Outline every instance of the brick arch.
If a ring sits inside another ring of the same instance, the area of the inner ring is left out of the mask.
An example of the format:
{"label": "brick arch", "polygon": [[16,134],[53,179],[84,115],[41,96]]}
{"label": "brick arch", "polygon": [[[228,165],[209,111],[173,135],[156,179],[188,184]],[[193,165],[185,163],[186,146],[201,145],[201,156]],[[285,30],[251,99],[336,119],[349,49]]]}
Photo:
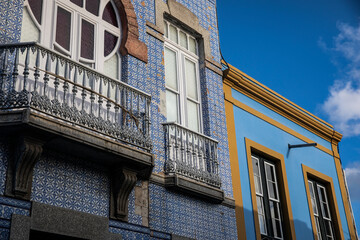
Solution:
{"label": "brick arch", "polygon": [[120,16],[121,24],[122,37],[120,47],[120,52],[123,56],[128,54],[141,60],[147,62],[148,57],[147,54],[147,45],[139,40],[139,33],[137,19],[135,11],[133,6],[130,0],[113,0],[118,10]]}

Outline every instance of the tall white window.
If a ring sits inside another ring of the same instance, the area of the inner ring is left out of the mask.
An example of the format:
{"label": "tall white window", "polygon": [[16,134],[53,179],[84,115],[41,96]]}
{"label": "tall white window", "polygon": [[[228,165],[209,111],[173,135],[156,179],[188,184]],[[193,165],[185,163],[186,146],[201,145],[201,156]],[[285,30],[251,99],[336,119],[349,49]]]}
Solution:
{"label": "tall white window", "polygon": [[255,185],[256,197],[258,216],[260,228],[260,232],[264,239],[283,239],[283,231],[281,214],[280,207],[280,200],[278,188],[278,184],[275,165],[272,162],[252,154],[253,172]]}
{"label": "tall white window", "polygon": [[114,78],[119,78],[120,61],[118,51],[121,37],[120,24],[120,18],[112,1],[108,0],[25,0],[24,5],[21,42],[36,41],[44,46],[57,51],[77,61]]}
{"label": "tall white window", "polygon": [[195,38],[188,33],[184,31],[172,24],[166,21],[165,24],[165,46],[164,51],[166,94],[167,122],[176,122],[194,131],[200,132],[202,131],[201,126],[200,101],[201,103],[199,76],[199,62],[197,42]]}

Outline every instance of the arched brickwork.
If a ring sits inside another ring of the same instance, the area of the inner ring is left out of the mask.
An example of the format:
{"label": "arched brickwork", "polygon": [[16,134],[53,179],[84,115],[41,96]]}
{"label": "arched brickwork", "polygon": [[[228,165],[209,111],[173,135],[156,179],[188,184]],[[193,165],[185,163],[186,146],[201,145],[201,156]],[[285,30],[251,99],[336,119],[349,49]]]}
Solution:
{"label": "arched brickwork", "polygon": [[122,55],[128,54],[133,56],[147,63],[147,45],[139,40],[139,33],[137,19],[135,11],[133,6],[130,0],[114,0],[114,2],[117,7],[120,17],[121,21],[122,33],[122,38],[120,47],[120,51]]}

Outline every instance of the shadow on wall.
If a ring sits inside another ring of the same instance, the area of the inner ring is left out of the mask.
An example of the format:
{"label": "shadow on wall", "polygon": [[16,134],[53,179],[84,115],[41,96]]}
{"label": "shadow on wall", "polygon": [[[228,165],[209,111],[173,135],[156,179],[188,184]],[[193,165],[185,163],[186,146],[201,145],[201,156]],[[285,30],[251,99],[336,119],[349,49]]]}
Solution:
{"label": "shadow on wall", "polygon": [[[303,239],[310,240],[314,239],[313,231],[305,222],[298,220],[293,220],[294,219],[291,220],[293,224],[295,229],[296,239]],[[255,234],[255,230],[253,221],[254,217],[253,211],[248,210],[241,207],[237,205],[236,207],[237,215],[240,208],[243,211],[244,217],[247,221],[245,224],[243,223],[242,227],[245,226],[246,235],[246,239],[256,239]],[[291,239],[291,237],[289,232],[285,230],[284,233],[284,239]],[[245,234],[243,233],[238,232],[238,239],[245,239]],[[286,229],[289,226],[285,226]],[[292,206],[295,207],[297,206]]]}

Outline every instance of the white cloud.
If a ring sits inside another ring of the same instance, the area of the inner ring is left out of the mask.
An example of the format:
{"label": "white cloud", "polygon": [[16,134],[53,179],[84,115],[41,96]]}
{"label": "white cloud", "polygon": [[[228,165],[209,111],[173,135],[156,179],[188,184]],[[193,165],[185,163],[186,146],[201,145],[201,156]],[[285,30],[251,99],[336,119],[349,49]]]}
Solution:
{"label": "white cloud", "polygon": [[330,95],[323,105],[323,108],[329,116],[331,122],[335,123],[335,128],[340,131],[346,136],[360,135],[360,88],[353,87],[352,82],[347,82],[344,86],[338,83],[333,86],[330,91]]}
{"label": "white cloud", "polygon": [[331,122],[334,124],[336,129],[344,134],[344,136],[351,136],[360,135],[360,23],[358,27],[353,27],[347,24],[339,23],[338,28],[340,32],[334,39],[334,48],[329,49],[333,52],[340,54],[348,63],[345,69],[343,77],[337,80],[330,89],[330,94],[326,101],[323,103],[322,108],[329,117]]}
{"label": "white cloud", "polygon": [[349,189],[351,200],[351,201],[355,201],[360,202],[360,190],[359,186],[360,178],[360,162],[355,162],[349,167],[345,168],[345,173]]}

